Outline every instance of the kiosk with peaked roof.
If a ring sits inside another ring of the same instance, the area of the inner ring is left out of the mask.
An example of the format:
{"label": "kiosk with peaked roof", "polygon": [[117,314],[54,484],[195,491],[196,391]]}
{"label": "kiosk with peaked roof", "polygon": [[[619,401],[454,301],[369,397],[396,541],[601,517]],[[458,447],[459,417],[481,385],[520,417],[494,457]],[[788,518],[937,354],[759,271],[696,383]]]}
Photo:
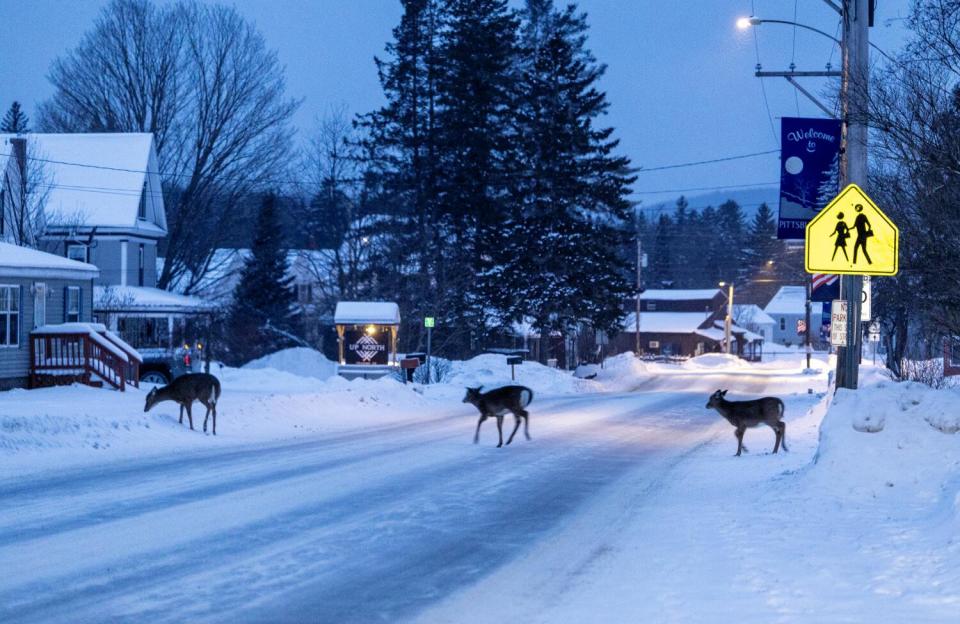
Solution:
{"label": "kiosk with peaked roof", "polygon": [[338,374],[349,379],[360,377],[369,379],[378,378],[395,372],[398,366],[397,353],[397,335],[400,322],[399,306],[393,302],[339,302],[336,307],[334,318],[339,343]]}

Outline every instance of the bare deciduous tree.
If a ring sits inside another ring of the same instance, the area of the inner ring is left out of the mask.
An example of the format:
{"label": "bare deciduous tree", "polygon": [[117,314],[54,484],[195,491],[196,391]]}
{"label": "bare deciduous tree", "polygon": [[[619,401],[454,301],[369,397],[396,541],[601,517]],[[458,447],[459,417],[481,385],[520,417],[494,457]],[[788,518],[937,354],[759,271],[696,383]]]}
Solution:
{"label": "bare deciduous tree", "polygon": [[203,278],[215,249],[235,232],[247,216],[237,209],[240,199],[262,188],[268,176],[275,178],[284,171],[293,133],[288,123],[299,102],[285,98],[283,68],[258,31],[233,8],[187,1],[158,7],[148,0],[113,0],[78,47],[56,61],[49,76],[57,91],[41,108],[41,125],[50,131],[119,131],[154,132],[168,213],[169,232],[159,286],[192,291]]}
{"label": "bare deciduous tree", "polygon": [[4,238],[17,245],[34,248],[39,248],[45,224],[44,206],[53,184],[53,177],[34,141],[26,135],[11,141],[11,152],[6,172],[0,170],[0,182],[5,178],[10,195],[0,206],[4,214],[0,216],[3,226],[0,230],[0,238]]}

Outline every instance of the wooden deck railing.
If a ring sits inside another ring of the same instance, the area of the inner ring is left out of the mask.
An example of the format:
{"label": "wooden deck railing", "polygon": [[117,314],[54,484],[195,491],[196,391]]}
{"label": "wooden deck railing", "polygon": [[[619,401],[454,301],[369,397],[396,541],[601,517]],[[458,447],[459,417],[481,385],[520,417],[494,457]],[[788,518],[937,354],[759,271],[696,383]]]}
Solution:
{"label": "wooden deck railing", "polygon": [[136,383],[139,363],[136,358],[128,357],[124,351],[92,328],[88,331],[49,331],[37,330],[31,333],[29,344],[30,370],[30,387],[37,387],[66,384],[78,382],[90,385],[99,385],[106,383],[123,392],[128,382]]}

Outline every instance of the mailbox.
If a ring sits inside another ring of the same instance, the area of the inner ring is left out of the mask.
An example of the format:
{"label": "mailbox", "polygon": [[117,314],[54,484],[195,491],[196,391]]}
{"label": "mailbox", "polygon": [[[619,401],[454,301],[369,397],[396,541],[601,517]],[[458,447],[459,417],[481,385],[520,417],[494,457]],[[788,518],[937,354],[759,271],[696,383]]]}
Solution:
{"label": "mailbox", "polygon": [[507,364],[512,365],[510,366],[517,365],[521,365],[523,361],[522,356],[516,355],[512,356],[507,356]]}

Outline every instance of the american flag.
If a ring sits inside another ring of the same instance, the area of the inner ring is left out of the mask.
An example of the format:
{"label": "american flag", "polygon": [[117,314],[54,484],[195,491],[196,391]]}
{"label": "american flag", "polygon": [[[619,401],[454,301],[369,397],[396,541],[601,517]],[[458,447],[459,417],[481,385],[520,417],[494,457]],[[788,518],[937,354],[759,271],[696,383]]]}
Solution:
{"label": "american flag", "polygon": [[832,285],[839,279],[839,275],[823,274],[813,274],[812,279],[812,289],[816,290],[822,286],[827,285]]}
{"label": "american flag", "polygon": [[813,274],[811,281],[811,301],[830,301],[839,297],[839,276],[830,274]]}

